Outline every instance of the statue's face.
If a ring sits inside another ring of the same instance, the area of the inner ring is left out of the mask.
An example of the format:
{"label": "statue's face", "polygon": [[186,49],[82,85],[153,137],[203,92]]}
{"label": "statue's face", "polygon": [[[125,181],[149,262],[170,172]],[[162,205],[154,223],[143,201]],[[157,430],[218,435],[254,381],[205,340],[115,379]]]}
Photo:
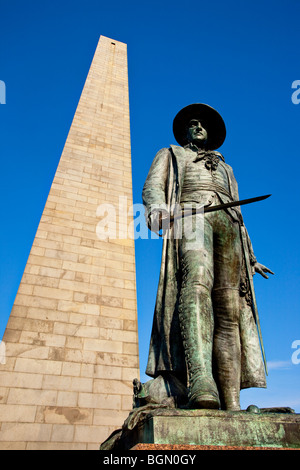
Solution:
{"label": "statue's face", "polygon": [[193,143],[199,146],[203,146],[207,140],[208,135],[206,130],[203,126],[200,121],[196,119],[192,119],[188,125],[188,140]]}

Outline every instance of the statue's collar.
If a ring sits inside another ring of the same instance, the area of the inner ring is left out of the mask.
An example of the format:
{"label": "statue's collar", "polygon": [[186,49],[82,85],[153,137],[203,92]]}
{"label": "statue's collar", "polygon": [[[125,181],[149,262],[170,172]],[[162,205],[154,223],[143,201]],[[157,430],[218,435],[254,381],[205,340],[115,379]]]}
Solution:
{"label": "statue's collar", "polygon": [[199,148],[191,142],[184,146],[185,151],[186,150],[190,150],[196,153],[198,157],[202,158],[206,156],[211,157],[215,156],[219,158],[221,161],[225,162],[225,159],[222,154],[213,150],[208,150],[201,148]]}

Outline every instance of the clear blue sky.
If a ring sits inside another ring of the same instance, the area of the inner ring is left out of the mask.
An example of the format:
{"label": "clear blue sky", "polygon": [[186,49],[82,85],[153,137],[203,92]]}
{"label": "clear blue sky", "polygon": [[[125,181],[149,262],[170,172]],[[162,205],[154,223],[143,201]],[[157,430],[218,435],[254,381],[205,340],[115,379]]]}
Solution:
{"label": "clear blue sky", "polygon": [[[142,187],[155,154],[160,148],[176,143],[172,134],[172,120],[179,109],[193,102],[204,102],[216,108],[222,115],[227,125],[227,139],[220,150],[233,168],[238,181],[241,198],[272,193],[272,197],[264,202],[245,207],[243,214],[258,260],[272,269],[277,274],[268,280],[254,276],[262,330],[269,367],[268,389],[242,391],[242,405],[256,404],[260,406],[290,406],[300,413],[300,364],[292,363],[292,343],[300,338],[299,303],[299,179],[300,173],[299,136],[300,106],[292,102],[292,82],[300,79],[299,60],[299,24],[300,4],[298,0],[201,1],[186,3],[177,0],[127,1],[78,0],[26,1],[0,2],[1,20],[0,80],[6,83],[6,105],[0,105],[1,205],[0,257],[0,338],[2,337],[42,212],[99,37],[103,35],[127,43],[128,47],[134,201],[140,204]],[[136,248],[141,378],[146,381],[145,370],[160,263],[161,245],[157,240],[137,240]]]}

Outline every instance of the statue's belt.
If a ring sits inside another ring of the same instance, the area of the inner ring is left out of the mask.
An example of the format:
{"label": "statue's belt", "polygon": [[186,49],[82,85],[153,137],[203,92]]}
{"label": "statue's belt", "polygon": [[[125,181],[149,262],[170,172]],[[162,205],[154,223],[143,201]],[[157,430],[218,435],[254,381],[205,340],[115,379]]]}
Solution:
{"label": "statue's belt", "polygon": [[234,200],[233,199],[231,195],[227,190],[227,189],[220,185],[215,183],[214,184],[208,183],[200,183],[198,184],[192,186],[194,187],[187,188],[189,187],[184,187],[183,186],[181,198],[185,195],[190,195],[191,193],[195,194],[199,191],[210,191],[216,193],[221,193],[228,197],[232,202]]}

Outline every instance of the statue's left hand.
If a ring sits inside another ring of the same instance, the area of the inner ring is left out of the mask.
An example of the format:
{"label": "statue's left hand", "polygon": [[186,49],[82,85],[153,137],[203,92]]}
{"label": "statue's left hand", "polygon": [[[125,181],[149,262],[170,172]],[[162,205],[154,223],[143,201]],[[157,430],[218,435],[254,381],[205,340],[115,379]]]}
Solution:
{"label": "statue's left hand", "polygon": [[254,266],[255,273],[256,272],[260,274],[265,278],[268,279],[268,277],[265,273],[275,274],[270,269],[261,264],[257,262],[256,262]]}

